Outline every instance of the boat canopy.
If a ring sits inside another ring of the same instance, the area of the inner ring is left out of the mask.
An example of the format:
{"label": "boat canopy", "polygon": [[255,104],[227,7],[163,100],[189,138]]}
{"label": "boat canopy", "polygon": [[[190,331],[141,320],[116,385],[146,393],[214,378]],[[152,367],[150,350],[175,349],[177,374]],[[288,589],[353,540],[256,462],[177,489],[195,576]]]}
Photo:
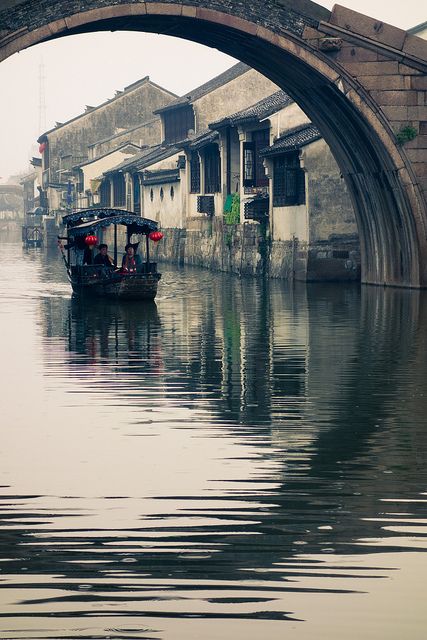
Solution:
{"label": "boat canopy", "polygon": [[68,231],[69,235],[81,235],[94,232],[95,230],[113,225],[122,225],[126,226],[129,235],[138,234],[142,234],[147,235],[151,232],[157,230],[158,226],[157,222],[122,210],[116,210],[121,212],[108,217],[99,217],[91,219],[69,227]]}
{"label": "boat canopy", "polygon": [[[133,212],[121,209],[106,207],[95,207],[88,209],[82,209],[76,210],[62,217],[63,224],[68,227],[72,227],[88,221],[115,217],[130,216],[137,217],[141,220],[145,220],[139,216],[136,216]],[[153,223],[155,222],[148,219],[144,219]],[[127,223],[122,223],[116,222],[119,224],[125,224]]]}

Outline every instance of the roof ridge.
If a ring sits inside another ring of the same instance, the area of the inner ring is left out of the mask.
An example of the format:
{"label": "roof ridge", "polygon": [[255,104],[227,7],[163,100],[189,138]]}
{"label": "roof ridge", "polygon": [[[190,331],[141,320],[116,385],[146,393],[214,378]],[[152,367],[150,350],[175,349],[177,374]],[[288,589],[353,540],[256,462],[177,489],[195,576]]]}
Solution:
{"label": "roof ridge", "polygon": [[[284,90],[280,89],[238,111],[237,111],[209,124],[209,127],[212,129],[221,124],[225,126],[241,119],[252,119],[263,118],[270,115],[294,102],[294,101]],[[265,113],[256,113],[257,109],[261,109],[262,105],[266,107]],[[276,97],[278,101],[278,104],[274,104],[274,100]]]}
{"label": "roof ridge", "polygon": [[311,128],[316,131],[320,133],[320,131],[319,130],[315,124],[311,122],[306,122],[308,123],[303,123],[292,128],[287,131],[277,138],[275,141],[276,142],[283,140],[295,134]]}
{"label": "roof ridge", "polygon": [[188,104],[193,100],[199,99],[208,93],[230,82],[252,68],[242,62],[238,62],[199,86],[194,88],[170,103],[154,111],[154,114],[161,113],[177,106]]}
{"label": "roof ridge", "polygon": [[38,143],[46,136],[54,131],[56,131],[80,118],[93,113],[95,111],[113,102],[133,90],[138,86],[148,82],[154,86],[172,95],[176,95],[165,88],[151,81],[150,80],[149,76],[146,76],[138,81],[121,90],[117,90],[114,96],[95,106],[89,109],[84,111],[64,122],[60,123],[56,126],[41,134],[37,140]]}

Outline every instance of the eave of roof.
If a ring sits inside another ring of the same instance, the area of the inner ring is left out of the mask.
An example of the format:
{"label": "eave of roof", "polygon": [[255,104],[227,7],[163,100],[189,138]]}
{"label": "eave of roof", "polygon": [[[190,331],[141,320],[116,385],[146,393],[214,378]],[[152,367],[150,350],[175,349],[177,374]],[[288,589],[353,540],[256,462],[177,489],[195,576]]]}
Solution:
{"label": "eave of roof", "polygon": [[73,168],[80,168],[87,165],[92,164],[114,153],[118,152],[127,147],[131,146],[140,151],[141,147],[131,142],[126,142],[119,146],[93,159],[84,162],[74,166]]}
{"label": "eave of roof", "polygon": [[199,149],[215,141],[219,136],[219,132],[215,131],[209,129],[202,132],[194,137],[185,139],[177,144],[184,149],[188,149],[192,151]]}
{"label": "eave of roof", "polygon": [[150,120],[142,122],[142,123],[130,128],[103,139],[97,141],[93,143],[88,145],[88,149],[96,146],[96,145],[105,143],[110,141],[116,138],[123,136],[136,130],[143,127],[161,120],[157,117]]}
{"label": "eave of roof", "polygon": [[144,171],[142,180],[143,184],[148,185],[163,184],[168,183],[175,182],[179,181],[180,177],[178,168],[174,169],[170,169],[153,171]]}
{"label": "eave of roof", "polygon": [[160,114],[176,108],[182,107],[186,105],[191,104],[205,95],[218,88],[224,85],[250,70],[250,67],[244,63],[239,62],[217,76],[168,104],[161,108],[153,112],[156,114]]}
{"label": "eave of roof", "polygon": [[274,142],[274,144],[261,150],[259,155],[266,157],[276,155],[298,149],[317,140],[321,139],[322,136],[317,128],[313,123],[301,125],[289,131]]}
{"label": "eave of roof", "polygon": [[244,109],[209,124],[210,129],[216,129],[254,121],[258,122],[277,112],[293,103],[293,99],[281,90],[271,95]]}
{"label": "eave of roof", "polygon": [[161,89],[172,96],[177,95],[160,86],[150,80],[149,76],[145,76],[145,77],[126,87],[121,91],[117,91],[116,95],[100,104],[74,117],[69,120],[54,127],[40,135],[37,142],[41,142],[51,133],[87,115],[91,114],[95,111],[107,105],[112,103],[119,98],[131,92],[143,84],[148,83]]}
{"label": "eave of roof", "polygon": [[179,152],[180,148],[173,145],[165,147],[165,146],[158,145],[147,149],[140,154],[137,154],[137,157],[133,157],[132,159],[126,160],[114,168],[105,172],[104,175],[109,175],[119,171],[132,171],[136,172],[159,161],[167,158]]}
{"label": "eave of roof", "polygon": [[407,34],[408,33],[412,35],[416,35],[418,33],[427,29],[427,21],[422,23],[421,23],[407,30]]}

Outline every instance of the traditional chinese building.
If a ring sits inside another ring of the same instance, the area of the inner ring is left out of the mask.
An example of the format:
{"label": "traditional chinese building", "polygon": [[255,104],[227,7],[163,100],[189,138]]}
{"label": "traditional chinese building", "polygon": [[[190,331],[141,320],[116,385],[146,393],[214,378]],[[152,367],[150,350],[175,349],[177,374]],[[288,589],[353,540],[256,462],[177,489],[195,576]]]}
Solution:
{"label": "traditional chinese building", "polygon": [[[156,125],[153,125],[153,119],[160,120],[153,115],[154,111],[175,99],[176,95],[154,83],[148,76],[116,92],[113,98],[95,107],[87,106],[85,112],[64,123],[59,123],[52,129],[41,135],[38,140],[42,157],[43,181],[43,188],[47,190],[47,194],[50,210],[57,210],[76,202],[73,168],[85,162],[109,151],[123,141],[128,142],[138,141],[138,146],[145,144],[144,131],[147,135],[148,144],[151,144],[156,133]],[[110,138],[114,139],[110,147],[107,143]],[[157,136],[161,126],[157,121]]]}

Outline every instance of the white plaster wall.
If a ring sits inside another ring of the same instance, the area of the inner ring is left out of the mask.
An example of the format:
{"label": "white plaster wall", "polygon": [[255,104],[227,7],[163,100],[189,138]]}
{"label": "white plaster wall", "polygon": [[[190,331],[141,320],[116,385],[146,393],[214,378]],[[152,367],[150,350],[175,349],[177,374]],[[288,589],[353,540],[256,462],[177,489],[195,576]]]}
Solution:
{"label": "white plaster wall", "polygon": [[251,105],[279,90],[279,87],[258,72],[253,69],[251,69],[233,80],[215,90],[196,100],[193,104],[195,119],[196,132],[200,132],[208,128],[209,123],[218,120],[227,115],[234,113]]}
{"label": "white plaster wall", "polygon": [[48,187],[47,191],[47,195],[49,204],[49,209],[52,211],[57,210],[61,208],[61,190],[53,189],[55,188]]}
{"label": "white plaster wall", "polygon": [[[205,219],[208,216],[204,213],[199,213],[197,210],[197,199],[199,195],[205,195],[203,194],[199,194],[189,193],[187,199],[187,215],[188,217]],[[207,195],[214,195],[214,203],[215,217],[221,217],[223,214],[223,198],[221,193],[214,194],[204,194]]]}
{"label": "white plaster wall", "polygon": [[184,155],[183,150],[177,153],[157,162],[145,167],[144,166],[144,170],[151,171],[163,170],[168,169],[175,169],[177,166],[177,162],[180,155]]}
{"label": "white plaster wall", "polygon": [[285,134],[291,129],[292,129],[303,124],[311,123],[309,119],[306,115],[296,103],[292,103],[269,117],[271,124],[271,142]]}
{"label": "white plaster wall", "polygon": [[37,197],[40,195],[38,190],[37,187],[41,187],[42,185],[42,167],[37,166],[36,168],[35,166],[35,171],[34,192],[34,196]]}
{"label": "white plaster wall", "polygon": [[[180,181],[155,185],[141,186],[142,212],[142,216],[158,221],[161,227],[166,228],[183,228],[186,215],[186,170],[180,170]],[[184,155],[183,150],[175,154],[144,168],[148,171],[154,171],[170,169],[176,169],[179,155]],[[161,188],[163,188],[163,200],[161,199],[160,194]],[[171,198],[171,186],[175,195]],[[153,201],[150,196],[151,190],[153,191]]]}
{"label": "white plaster wall", "polygon": [[304,242],[309,240],[308,223],[308,218],[306,205],[297,205],[299,206],[273,207],[272,220],[272,228],[273,240],[284,241],[292,240],[294,235],[300,241]]}
{"label": "white plaster wall", "polygon": [[189,193],[188,196],[188,203],[187,216],[190,217],[201,217],[202,215],[197,212],[197,198],[199,194]]}
{"label": "white plaster wall", "polygon": [[[143,207],[142,216],[157,221],[162,228],[183,228],[184,213],[183,206],[183,195],[181,182],[166,183],[161,185],[147,185],[142,188],[143,194]],[[173,198],[171,198],[171,187],[173,187],[174,194]],[[163,189],[163,201],[160,196],[161,189]],[[151,189],[153,193],[153,201],[150,197]]]}
{"label": "white plaster wall", "polygon": [[92,179],[99,178],[105,172],[112,169],[128,158],[135,154],[118,150],[108,155],[82,167],[81,166],[84,178],[84,190],[90,190],[91,186],[90,182]]}

